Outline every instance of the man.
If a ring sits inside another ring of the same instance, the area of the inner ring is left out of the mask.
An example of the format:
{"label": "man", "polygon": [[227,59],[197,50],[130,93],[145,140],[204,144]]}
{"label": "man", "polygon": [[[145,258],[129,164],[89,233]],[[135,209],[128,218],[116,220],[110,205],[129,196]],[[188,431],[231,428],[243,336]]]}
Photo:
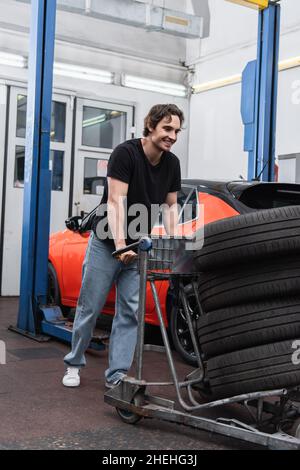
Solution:
{"label": "man", "polygon": [[[93,225],[93,232],[90,238],[83,266],[82,284],[73,329],[72,350],[64,359],[67,369],[63,381],[64,386],[75,387],[80,385],[80,369],[86,365],[84,354],[89,345],[98,315],[102,310],[112,285],[116,283],[116,311],[113,322],[109,350],[109,368],[105,371],[106,387],[115,386],[124,378],[132,364],[137,338],[137,315],[139,295],[139,276],[135,250],[120,255],[118,259],[112,258],[112,252],[124,248],[146,233],[150,234],[158,211],[158,207],[163,205],[164,224],[168,235],[175,235],[178,221],[177,200],[177,193],[181,188],[181,176],[179,159],[169,151],[176,142],[184,120],[184,114],[175,104],[155,105],[145,119],[144,138],[130,140],[118,146],[111,155],[108,165],[107,182],[102,200]],[[146,218],[139,231],[134,223],[132,210],[136,205]]]}

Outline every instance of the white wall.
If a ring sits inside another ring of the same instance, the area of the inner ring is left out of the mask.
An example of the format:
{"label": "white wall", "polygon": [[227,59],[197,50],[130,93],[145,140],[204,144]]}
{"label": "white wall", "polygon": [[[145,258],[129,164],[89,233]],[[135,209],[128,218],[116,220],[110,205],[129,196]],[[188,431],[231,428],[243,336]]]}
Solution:
{"label": "white wall", "polygon": [[[193,95],[192,94],[190,106],[189,158],[188,169],[188,176],[214,177],[220,179],[237,178],[240,174],[247,177],[247,153],[243,152],[244,130],[240,116],[241,84],[237,84]],[[187,48],[188,64],[195,64],[195,85],[241,73],[247,62],[256,58],[258,16],[256,11],[220,0],[210,0],[211,16],[211,36],[203,40],[200,45],[189,41]],[[300,116],[300,82],[296,90],[297,82],[300,78],[300,67],[290,70],[280,72],[279,79],[277,141],[276,155],[300,152],[300,142],[299,124]],[[285,0],[282,5],[280,60],[286,59],[300,55],[300,2],[296,0]]]}
{"label": "white wall", "polygon": [[[147,114],[149,110],[154,104],[171,102],[177,104],[183,111],[188,118],[189,112],[189,103],[187,98],[173,97],[162,94],[137,90],[119,86],[102,84],[97,84],[88,81],[84,82],[74,79],[59,77],[55,77],[54,82],[54,89],[58,90],[61,89],[71,92],[76,89],[76,96],[125,104],[131,104],[135,106],[136,115],[135,119],[136,125],[135,137],[141,137],[144,129],[144,118]],[[186,129],[179,137],[178,141],[173,150],[181,160],[183,176],[186,176],[187,172],[188,142],[188,132]]]}
{"label": "white wall", "polygon": [[[142,137],[144,118],[153,104],[172,102],[177,104],[188,117],[189,111],[189,98],[178,98],[167,95],[122,87],[118,80],[121,72],[183,84],[187,70],[178,61],[185,58],[185,40],[157,33],[147,33],[136,28],[113,24],[78,15],[57,11],[57,28],[55,54],[55,60],[63,62],[109,70],[116,73],[116,85],[107,85],[88,81],[54,76],[54,92],[61,95],[130,105],[135,107],[136,137]],[[0,0],[0,50],[28,56],[29,48],[30,6],[13,0]],[[1,84],[22,87],[27,86],[28,70],[0,65],[0,99],[1,95]],[[18,295],[18,263],[12,264],[12,270],[8,270],[4,260],[2,295]],[[183,131],[174,149],[181,161],[183,178],[187,175],[188,131]],[[3,175],[3,160],[5,129],[5,109],[0,100],[0,175]],[[10,238],[11,246],[17,245],[14,254],[20,253],[20,232],[15,231]],[[11,150],[8,164],[12,173],[14,168],[14,151]],[[9,224],[5,223],[4,232],[5,240],[10,239]],[[6,216],[12,213],[11,201],[6,208]],[[3,176],[0,180],[0,208],[1,203]],[[21,205],[15,201],[18,205],[21,215]],[[67,213],[60,220],[65,220]],[[9,251],[6,245],[6,255]]]}
{"label": "white wall", "polygon": [[240,115],[239,99],[240,101],[241,87],[239,83],[231,87],[230,93],[224,93],[224,89],[213,90],[208,93],[203,93],[192,97],[190,112],[190,128],[188,177],[214,179],[239,179],[240,174],[247,179],[247,157],[243,150],[243,132]]}
{"label": "white wall", "polygon": [[[151,78],[170,81],[183,84],[186,72],[185,68],[179,65],[179,59],[185,60],[185,40],[160,33],[148,33],[140,29],[98,20],[80,15],[57,11],[57,18],[55,60],[110,70],[114,72],[132,73]],[[151,106],[158,103],[174,102],[180,106],[188,117],[189,100],[185,98],[178,98],[167,95],[130,89],[119,86],[104,85],[96,83],[61,77],[54,77],[54,87],[58,91],[76,96],[128,103],[136,106],[137,137],[142,134],[143,120]],[[0,0],[0,50],[28,55],[29,45],[30,5],[12,0]],[[0,78],[25,84],[27,80],[27,70],[17,69],[5,66],[0,66]],[[174,149],[181,159],[183,176],[186,176],[187,168],[188,140],[188,132],[184,131]],[[185,8],[185,2],[167,0],[166,7],[177,8],[181,10]],[[161,6],[161,0],[155,0],[154,4]]]}
{"label": "white wall", "polygon": [[[179,63],[185,60],[186,44],[184,39],[157,32],[148,32],[142,29],[104,21],[83,15],[65,12],[58,9],[56,27],[56,49],[55,54],[56,60],[66,61],[80,65],[107,68],[113,72],[119,72],[143,75],[153,78],[183,83],[185,70]],[[6,49],[22,53],[28,53],[28,36],[30,25],[30,5],[11,0],[0,0],[0,49]]]}

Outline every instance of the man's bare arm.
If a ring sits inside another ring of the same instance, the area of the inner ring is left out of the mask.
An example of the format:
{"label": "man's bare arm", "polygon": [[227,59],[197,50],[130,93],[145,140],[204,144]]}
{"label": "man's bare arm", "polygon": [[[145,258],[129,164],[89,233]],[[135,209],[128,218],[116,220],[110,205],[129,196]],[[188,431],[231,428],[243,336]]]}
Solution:
{"label": "man's bare arm", "polygon": [[[113,236],[116,250],[126,247],[126,239],[124,230],[125,214],[124,206],[124,202],[127,196],[128,190],[128,184],[113,178],[108,177],[108,220],[109,226]],[[136,257],[136,253],[130,251],[122,255],[120,255],[119,259],[126,264],[132,261]]]}
{"label": "man's bare arm", "polygon": [[173,236],[178,234],[178,220],[179,216],[178,211],[177,196],[177,192],[172,192],[174,193],[168,193],[165,203],[163,207],[163,220],[165,228],[166,231],[168,235]]}

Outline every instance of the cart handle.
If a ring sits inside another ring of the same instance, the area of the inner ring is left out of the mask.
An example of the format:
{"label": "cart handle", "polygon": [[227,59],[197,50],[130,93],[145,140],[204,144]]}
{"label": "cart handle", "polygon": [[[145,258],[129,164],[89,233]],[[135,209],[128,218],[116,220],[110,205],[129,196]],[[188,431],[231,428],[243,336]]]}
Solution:
{"label": "cart handle", "polygon": [[138,248],[142,251],[146,251],[147,252],[151,250],[152,248],[152,240],[148,237],[144,237],[139,240],[139,241],[129,245],[112,253],[112,256],[115,258],[125,253],[134,249],[134,248]]}

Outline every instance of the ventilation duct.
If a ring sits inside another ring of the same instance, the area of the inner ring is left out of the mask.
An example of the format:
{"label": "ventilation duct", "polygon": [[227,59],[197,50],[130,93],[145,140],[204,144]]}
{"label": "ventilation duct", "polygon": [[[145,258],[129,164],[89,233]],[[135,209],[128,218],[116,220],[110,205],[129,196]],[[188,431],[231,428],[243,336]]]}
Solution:
{"label": "ventilation duct", "polygon": [[[103,20],[126,25],[142,28],[148,31],[155,31],[184,38],[192,39],[201,38],[203,35],[203,18],[200,16],[188,14],[180,11],[164,8],[132,0],[57,0],[57,9],[84,15]],[[30,0],[17,0],[26,3],[30,3]]]}

